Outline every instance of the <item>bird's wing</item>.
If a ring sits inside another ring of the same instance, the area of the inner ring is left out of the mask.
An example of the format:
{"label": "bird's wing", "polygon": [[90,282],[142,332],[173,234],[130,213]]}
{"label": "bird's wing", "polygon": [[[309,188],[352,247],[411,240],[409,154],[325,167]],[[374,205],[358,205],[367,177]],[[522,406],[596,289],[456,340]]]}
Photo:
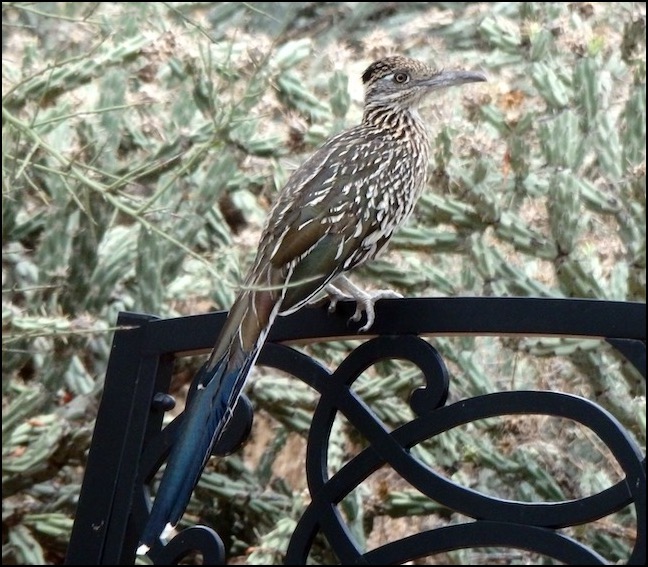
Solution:
{"label": "bird's wing", "polygon": [[[309,300],[336,276],[363,261],[365,255],[373,255],[387,240],[380,235],[380,226],[375,218],[365,217],[365,200],[378,190],[371,187],[384,162],[364,160],[361,155],[368,150],[367,141],[348,146],[335,137],[314,154],[291,176],[271,212],[264,228],[256,261],[246,285],[261,286],[266,282],[259,280],[258,275],[263,274],[263,280],[282,280],[282,313],[292,312]],[[268,268],[281,274],[280,278],[268,276]]]}

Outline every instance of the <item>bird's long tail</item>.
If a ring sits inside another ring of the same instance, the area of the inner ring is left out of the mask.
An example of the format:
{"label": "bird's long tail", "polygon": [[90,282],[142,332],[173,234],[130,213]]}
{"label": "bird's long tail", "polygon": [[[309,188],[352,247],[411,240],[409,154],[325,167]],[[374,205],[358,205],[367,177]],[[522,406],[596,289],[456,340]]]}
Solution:
{"label": "bird's long tail", "polygon": [[185,410],[185,416],[178,439],[173,445],[148,521],[141,539],[141,544],[146,548],[153,545],[167,525],[175,526],[182,516],[214,445],[218,442],[229,420],[251,368],[254,364],[270,327],[278,311],[280,302],[274,293],[247,291],[241,293],[231,309],[212,354],[197,376],[198,385]]}

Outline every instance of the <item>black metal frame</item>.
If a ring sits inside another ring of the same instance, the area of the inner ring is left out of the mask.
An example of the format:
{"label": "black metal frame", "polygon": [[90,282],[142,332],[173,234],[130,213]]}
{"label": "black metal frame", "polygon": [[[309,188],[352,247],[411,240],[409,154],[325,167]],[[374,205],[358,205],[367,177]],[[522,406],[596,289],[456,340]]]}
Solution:
{"label": "black metal frame", "polygon": [[[645,456],[622,425],[608,411],[585,399],[565,393],[541,391],[495,392],[445,406],[449,380],[442,357],[422,336],[472,335],[597,337],[610,343],[646,378],[646,320],[644,303],[575,299],[524,298],[436,298],[384,300],[377,303],[376,320],[369,337],[357,334],[357,326],[346,323],[355,309],[352,303],[340,303],[335,314],[328,314],[325,308],[308,308],[276,321],[258,363],[284,370],[307,383],[321,394],[309,434],[305,472],[312,501],[296,527],[284,563],[303,566],[317,532],[323,533],[342,564],[393,564],[452,549],[482,546],[509,546],[535,551],[569,564],[605,564],[605,559],[583,544],[560,533],[560,528],[592,522],[631,504],[637,510],[636,542],[628,564],[646,564],[646,489]],[[161,431],[163,412],[174,405],[168,393],[175,357],[209,351],[226,315],[219,313],[163,320],[147,315],[123,312],[118,319],[104,389],[66,560],[67,564],[132,564],[149,507],[148,483],[166,457],[182,416]],[[626,478],[601,493],[568,502],[534,503],[512,502],[478,493],[449,481],[413,457],[407,449],[426,439],[461,424],[491,416],[528,413],[561,416],[578,421],[595,432],[617,458]],[[336,505],[366,477],[386,463],[426,496],[475,520],[424,532],[368,551],[359,548],[345,524]],[[375,361],[391,358],[410,360],[424,372],[426,385],[413,393],[410,404],[417,417],[390,433],[350,388],[354,380]],[[224,546],[216,533],[205,526],[184,530],[165,546],[155,546],[148,555],[157,564],[173,564],[194,548],[202,552],[204,564],[225,564]],[[367,439],[369,446],[331,477],[327,474],[326,450],[335,413],[341,412]],[[333,373],[286,343],[358,337],[368,338]],[[230,428],[215,452],[223,455],[238,446],[248,435],[252,416],[249,404],[240,404]]]}

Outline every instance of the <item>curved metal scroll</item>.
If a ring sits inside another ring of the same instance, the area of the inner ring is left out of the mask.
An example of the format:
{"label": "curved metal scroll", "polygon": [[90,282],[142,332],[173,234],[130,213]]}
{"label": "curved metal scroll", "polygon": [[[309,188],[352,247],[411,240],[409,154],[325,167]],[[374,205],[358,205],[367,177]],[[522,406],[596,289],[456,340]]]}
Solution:
{"label": "curved metal scroll", "polygon": [[[473,334],[578,336],[605,339],[645,376],[645,305],[622,302],[511,298],[449,298],[420,300],[389,300],[379,302],[372,337],[353,350],[335,370],[329,370],[314,359],[282,343],[317,339],[323,341],[344,337],[360,337],[346,324],[354,305],[342,304],[336,315],[328,315],[325,309],[305,309],[276,323],[257,363],[273,367],[300,379],[319,394],[308,438],[305,470],[311,501],[298,521],[285,556],[285,564],[305,565],[317,534],[323,535],[342,564],[397,564],[456,549],[487,546],[525,549],[568,564],[605,564],[607,560],[591,548],[564,533],[563,529],[596,521],[631,505],[636,512],[636,541],[627,563],[644,565],[646,556],[646,489],[645,456],[625,428],[612,414],[589,400],[566,393],[547,391],[506,391],[476,396],[446,405],[450,380],[442,356],[421,335]],[[550,416],[576,421],[602,440],[616,460],[623,479],[603,491],[582,498],[558,502],[521,502],[502,499],[461,486],[440,474],[416,456],[413,447],[461,425],[491,417],[519,414]],[[148,485],[168,454],[182,416],[160,431],[162,413],[173,405],[166,394],[170,380],[170,362],[165,356],[208,350],[224,318],[223,313],[169,320],[151,320],[141,326],[142,353],[168,362],[154,367],[155,383],[145,392],[152,408],[141,450],[128,531],[132,547],[146,520],[150,503]],[[366,551],[354,537],[339,508],[340,502],[379,468],[389,466],[412,487],[435,502],[470,519],[464,523],[427,530]],[[404,359],[419,368],[423,378],[421,386],[411,394],[409,404],[416,417],[391,431],[352,389],[355,381],[366,369],[385,359]],[[204,564],[225,564],[223,543],[213,530],[199,526],[184,530],[169,541],[150,549],[149,558],[157,564],[174,563],[194,550],[202,553]],[[366,439],[366,448],[350,459],[339,471],[329,475],[326,458],[333,422],[340,414]],[[241,444],[249,434],[253,409],[244,396],[231,422],[227,438],[215,449],[216,454],[228,454]]]}
{"label": "curved metal scroll", "polygon": [[[567,564],[605,564],[604,558],[576,541],[558,533],[556,529],[592,522],[631,504],[635,506],[639,527],[631,563],[640,562],[645,545],[646,485],[641,450],[613,416],[588,400],[568,394],[540,391],[504,392],[478,396],[442,408],[447,392],[447,374],[440,355],[430,344],[414,337],[379,337],[360,346],[329,376],[305,360],[299,366],[304,373],[295,374],[322,394],[313,418],[308,441],[306,469],[311,502],[296,526],[285,560],[285,564],[304,565],[317,531],[323,533],[342,564],[400,564],[439,552],[462,548],[486,546],[514,547],[547,555]],[[441,476],[406,450],[421,442],[452,428],[481,419],[509,414],[550,415],[574,420],[589,428],[609,447],[625,474],[624,480],[599,494],[567,502],[535,503],[511,502],[482,494],[457,484]],[[389,465],[416,489],[448,508],[475,519],[475,523],[441,528],[396,541],[366,553],[359,548],[336,505],[370,475],[385,464]],[[427,384],[410,403],[419,417],[390,432],[351,389],[353,383],[365,369],[385,358],[406,359],[416,364],[424,374]],[[329,479],[325,458],[333,421],[339,411],[370,444]],[[296,355],[286,356],[285,348],[273,344],[268,363],[287,372],[295,373],[295,364],[281,364]],[[430,403],[426,406],[420,400],[425,396]]]}

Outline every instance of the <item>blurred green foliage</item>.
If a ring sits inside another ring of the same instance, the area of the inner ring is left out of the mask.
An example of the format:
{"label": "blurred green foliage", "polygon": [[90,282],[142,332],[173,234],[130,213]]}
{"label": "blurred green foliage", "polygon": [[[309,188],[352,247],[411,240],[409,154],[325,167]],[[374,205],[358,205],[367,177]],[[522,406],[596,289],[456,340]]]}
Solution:
{"label": "blurred green foliage", "polygon": [[[359,73],[374,58],[397,50],[440,65],[485,69],[490,82],[442,96],[426,112],[435,136],[429,186],[409,224],[394,238],[388,256],[362,269],[359,278],[378,287],[392,286],[407,295],[522,295],[646,301],[645,167],[645,3],[41,3],[4,2],[3,6],[2,205],[3,257],[3,564],[59,564],[65,554],[117,313],[122,310],[150,312],[165,317],[227,308],[255,249],[255,241],[266,210],[292,169],[327,136],[360,119]],[[253,382],[249,393],[259,412],[273,423],[273,434],[256,465],[236,455],[207,468],[187,516],[211,523],[227,539],[229,555],[241,554],[249,564],[278,564],[295,520],[305,505],[300,490],[276,473],[286,441],[305,434],[316,399],[305,386],[265,372]],[[645,445],[645,385],[619,358],[593,341],[434,338],[449,363],[455,399],[514,385],[571,390],[601,402]],[[582,462],[539,456],[545,443],[564,438],[563,424],[541,424],[526,431],[528,448],[506,452],[506,424],[484,423],[480,433],[459,428],[414,451],[422,459],[469,486],[517,499],[568,498],[573,492],[602,490],[614,479],[595,443],[581,448]],[[341,503],[358,541],[370,540],[381,519],[435,515],[435,505],[392,480],[373,479]],[[419,379],[417,372],[395,362],[373,369],[357,386],[378,416],[393,426],[410,416],[406,398]],[[611,562],[624,560],[633,541],[611,529],[587,537]],[[334,469],[344,462],[355,439],[347,423],[335,427],[329,461]],[[333,365],[342,359],[351,343],[314,346],[310,351]],[[581,480],[568,488],[546,472],[558,469]],[[472,563],[476,557],[468,550],[449,555],[454,563]],[[620,527],[633,524],[630,509],[617,514]],[[331,560],[323,541],[314,562]]]}

